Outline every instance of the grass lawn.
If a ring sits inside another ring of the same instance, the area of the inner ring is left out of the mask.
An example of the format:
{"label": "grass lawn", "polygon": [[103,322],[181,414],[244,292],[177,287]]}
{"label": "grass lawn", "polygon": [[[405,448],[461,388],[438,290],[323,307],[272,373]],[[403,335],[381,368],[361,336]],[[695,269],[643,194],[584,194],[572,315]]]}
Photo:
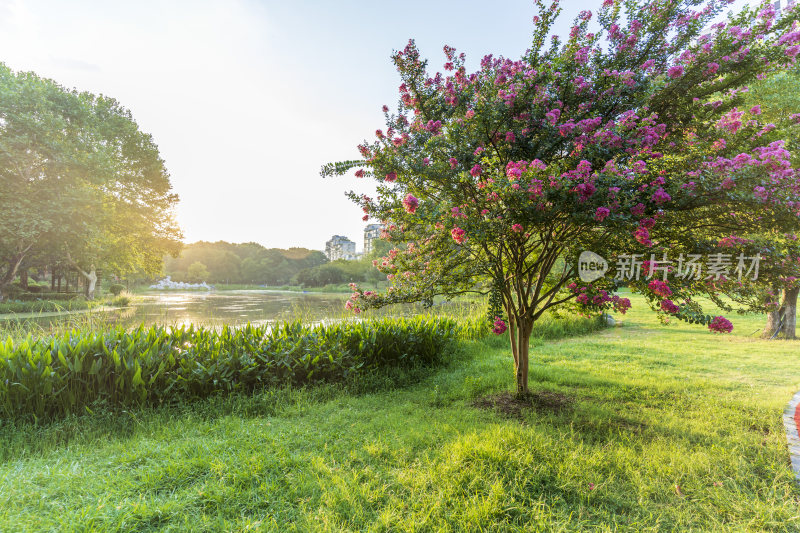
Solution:
{"label": "grass lawn", "polygon": [[480,398],[505,392],[513,384],[510,356],[502,338],[466,344],[448,367],[397,387],[384,383],[379,392],[356,394],[331,386],[302,391],[274,391],[251,397],[218,398],[185,406],[78,417],[39,427],[27,424],[0,427],[0,531],[58,530],[285,531],[369,530],[380,531],[800,531],[800,491],[793,481],[781,419],[782,409],[800,385],[800,342],[758,340],[747,336],[761,327],[762,319],[733,317],[735,335],[722,337],[688,324],[661,326],[638,297],[622,325],[590,336],[536,344],[530,382],[536,398],[530,409],[474,407]]}

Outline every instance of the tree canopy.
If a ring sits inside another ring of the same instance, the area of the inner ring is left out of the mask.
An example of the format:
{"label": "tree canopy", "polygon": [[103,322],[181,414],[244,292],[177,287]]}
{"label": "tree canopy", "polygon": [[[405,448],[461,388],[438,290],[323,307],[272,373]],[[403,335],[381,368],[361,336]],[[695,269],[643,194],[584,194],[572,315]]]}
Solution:
{"label": "tree canopy", "polygon": [[112,98],[68,90],[54,82],[31,73],[17,73],[0,63],[0,191],[0,282],[0,298],[21,267],[37,261],[67,260],[78,267],[94,271],[90,264],[121,274],[135,272],[156,273],[161,269],[163,254],[179,252],[181,234],[173,218],[173,210],[179,198],[172,193],[168,173],[151,136],[142,132],[128,111]]}
{"label": "tree canopy", "polygon": [[[613,293],[622,284],[642,292],[659,315],[707,325],[714,332],[731,331],[726,318],[705,314],[693,295],[744,295],[760,257],[745,235],[793,235],[799,227],[800,189],[784,135],[795,128],[798,116],[779,116],[774,124],[763,119],[757,106],[741,110],[747,86],[761,77],[791,68],[800,50],[799,10],[793,6],[778,15],[769,3],[728,16],[728,20],[708,26],[731,2],[690,0],[603,0],[597,13],[582,11],[566,37],[548,36],[561,7],[538,0],[531,48],[518,60],[485,56],[477,72],[467,73],[464,55],[445,45],[444,73],[431,74],[413,40],[392,56],[402,81],[396,112],[385,106],[386,128],[359,146],[363,159],[326,165],[323,176],[348,172],[377,180],[378,197],[349,192],[368,217],[386,223],[385,238],[396,245],[377,265],[394,284],[384,294],[356,289],[347,306],[355,310],[405,301],[431,301],[434,296],[489,291],[495,332],[509,330],[519,393],[526,394],[529,338],[533,323],[549,308],[567,305],[586,311],[626,310],[631,302]],[[622,275],[602,277],[591,283],[579,279],[579,256],[588,250],[622,267]],[[690,275],[689,260],[696,256],[708,259],[700,275]]]}

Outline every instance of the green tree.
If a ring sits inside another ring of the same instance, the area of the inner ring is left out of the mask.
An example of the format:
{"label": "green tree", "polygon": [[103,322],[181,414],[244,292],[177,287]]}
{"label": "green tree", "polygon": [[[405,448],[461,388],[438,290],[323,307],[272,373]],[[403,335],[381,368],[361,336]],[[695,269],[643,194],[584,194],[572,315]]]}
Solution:
{"label": "green tree", "polygon": [[346,279],[346,275],[340,266],[330,263],[301,270],[295,277],[297,283],[305,287],[321,287],[330,284],[334,284],[343,283]]}
{"label": "green tree", "polygon": [[188,269],[188,273],[187,277],[190,282],[203,282],[209,280],[209,271],[203,263],[199,262],[195,262],[190,265]]}
{"label": "green tree", "polygon": [[179,252],[181,234],[174,221],[173,210],[178,198],[172,193],[168,174],[151,137],[141,132],[129,112],[111,98],[67,90],[50,80],[42,79],[32,73],[15,73],[0,63],[0,191],[0,210],[4,214],[0,221],[0,297],[26,259],[44,251],[66,258],[89,282],[89,296],[93,296],[97,275],[95,266],[122,274],[138,270],[154,274],[161,269],[163,254]]}
{"label": "green tree", "polygon": [[279,285],[289,283],[292,277],[301,270],[326,263],[327,259],[322,252],[309,250],[304,248],[293,248],[286,250],[273,248],[268,249],[256,243],[247,243],[239,244],[220,241],[212,243],[201,241],[186,246],[179,258],[166,257],[165,262],[165,269],[167,273],[176,277],[186,277],[188,266],[198,260],[208,266],[212,281],[219,282],[250,283],[265,283],[269,285]]}

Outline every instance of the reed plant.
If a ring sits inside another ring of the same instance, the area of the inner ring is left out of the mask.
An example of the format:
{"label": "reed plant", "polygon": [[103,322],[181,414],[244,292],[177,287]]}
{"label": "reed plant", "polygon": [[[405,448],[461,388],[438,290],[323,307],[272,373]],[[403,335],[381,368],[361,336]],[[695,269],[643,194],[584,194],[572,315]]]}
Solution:
{"label": "reed plant", "polygon": [[106,329],[70,330],[57,335],[36,337],[29,333],[24,339],[9,337],[0,344],[0,418],[34,417],[45,418],[91,410],[96,406],[129,406],[170,403],[226,392],[251,391],[258,388],[340,381],[387,366],[433,365],[441,360],[448,344],[460,335],[461,329],[456,321],[448,318],[419,316],[410,318],[389,318],[310,325],[297,321],[263,326],[223,327],[216,329],[197,327],[142,327],[129,331],[121,327]]}

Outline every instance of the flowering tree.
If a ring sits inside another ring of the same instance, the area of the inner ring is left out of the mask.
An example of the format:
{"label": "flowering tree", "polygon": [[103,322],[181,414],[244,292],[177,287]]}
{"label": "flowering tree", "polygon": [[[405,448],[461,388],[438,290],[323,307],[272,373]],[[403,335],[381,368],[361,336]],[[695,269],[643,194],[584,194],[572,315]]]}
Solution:
{"label": "flowering tree", "polygon": [[373,218],[385,223],[384,237],[396,246],[376,265],[393,284],[384,295],[356,288],[347,306],[355,311],[397,302],[424,301],[476,291],[491,292],[490,308],[495,333],[509,331],[519,394],[527,394],[530,331],[536,321],[549,308],[568,305],[591,311],[614,309],[623,313],[631,303],[613,293],[622,282],[644,293],[658,312],[724,332],[732,329],[726,318],[706,316],[692,295],[711,294],[723,287],[735,294],[735,286],[727,277],[663,279],[654,275],[655,261],[642,265],[646,275],[636,279],[601,278],[590,284],[578,280],[577,258],[584,249],[611,258],[634,253],[657,256],[668,250],[685,254],[719,252],[742,235],[797,229],[800,190],[786,150],[774,124],[761,124],[756,109],[740,112],[741,89],[761,74],[786,68],[800,51],[799,10],[787,9],[779,19],[769,4],[756,11],[746,10],[701,36],[701,31],[730,2],[690,0],[633,1],[604,0],[595,19],[590,11],[581,12],[566,39],[546,37],[560,10],[557,1],[548,6],[538,0],[531,48],[519,61],[485,56],[478,71],[467,74],[464,55],[446,45],[444,73],[430,74],[413,41],[392,57],[402,80],[399,105],[393,114],[384,105],[387,127],[359,147],[364,159],[326,165],[323,176],[355,171],[357,177],[372,177],[378,182],[376,199],[352,192],[348,195],[363,207],[365,220]]}
{"label": "flowering tree", "polygon": [[[766,265],[768,269],[760,278],[764,281],[762,301],[764,301],[767,314],[767,322],[762,336],[766,338],[795,338],[798,293],[800,293],[800,250],[797,235],[772,233],[767,235],[753,236],[753,240],[760,245],[760,253],[769,258]],[[744,96],[744,109],[758,109],[761,119],[780,126],[782,117],[789,116],[800,117],[800,72],[796,63],[791,70],[779,71],[769,76],[764,76],[749,87],[749,91]],[[781,132],[794,156],[793,162],[796,167],[800,163],[797,152],[798,140],[796,134],[791,131]],[[789,127],[794,122],[790,120]]]}

